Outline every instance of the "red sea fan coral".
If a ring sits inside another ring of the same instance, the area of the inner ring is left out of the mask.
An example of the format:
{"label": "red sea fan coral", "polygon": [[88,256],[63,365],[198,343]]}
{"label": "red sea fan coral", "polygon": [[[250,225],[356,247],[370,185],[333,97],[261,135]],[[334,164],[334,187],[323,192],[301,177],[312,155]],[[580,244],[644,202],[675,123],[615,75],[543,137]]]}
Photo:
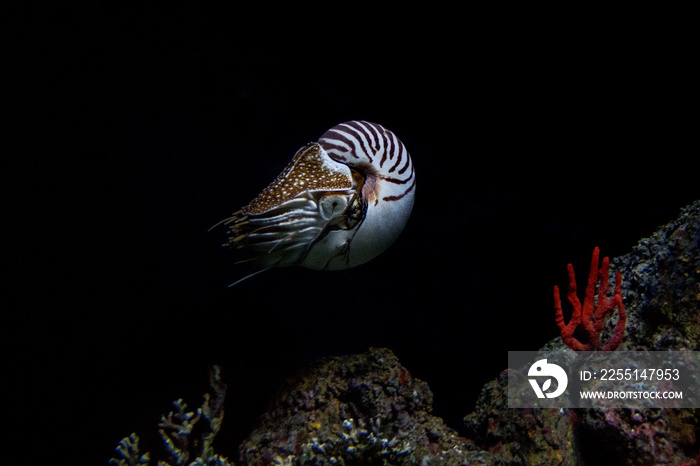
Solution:
{"label": "red sea fan coral", "polygon": [[[573,308],[573,312],[569,323],[565,325],[561,302],[559,287],[554,287],[554,296],[555,320],[560,330],[563,342],[572,349],[576,351],[615,351],[623,340],[626,321],[626,317],[621,294],[621,274],[617,272],[615,289],[612,298],[607,298],[609,275],[609,258],[605,257],[599,271],[599,248],[595,247],[593,254],[588,282],[582,307],[578,298],[574,271],[571,263],[567,265],[569,279],[567,297]],[[601,343],[600,336],[605,324],[606,320],[617,306],[619,316],[612,338],[605,343]],[[582,343],[573,333],[581,326],[587,343]],[[595,287],[600,278],[597,304],[595,300]]]}

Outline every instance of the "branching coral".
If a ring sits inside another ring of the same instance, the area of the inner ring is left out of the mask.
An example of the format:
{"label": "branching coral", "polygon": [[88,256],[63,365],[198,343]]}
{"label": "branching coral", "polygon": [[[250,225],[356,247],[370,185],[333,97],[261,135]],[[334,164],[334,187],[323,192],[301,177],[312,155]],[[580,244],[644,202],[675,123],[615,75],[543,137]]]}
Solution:
{"label": "branching coral", "polygon": [[[572,349],[576,351],[614,351],[619,347],[624,336],[626,317],[621,294],[621,274],[617,272],[614,292],[611,298],[607,298],[609,275],[609,258],[605,257],[598,271],[599,257],[599,248],[596,247],[593,253],[588,281],[582,307],[578,297],[574,270],[572,264],[567,265],[569,279],[567,297],[573,308],[572,316],[568,324],[564,324],[564,319],[559,288],[554,286],[554,296],[555,320],[560,330],[563,342]],[[618,308],[618,318],[613,335],[609,341],[601,343],[600,336],[606,322],[607,316],[612,315],[614,308]],[[573,333],[581,326],[587,342],[582,343]],[[597,303],[595,299],[595,287],[600,278]]]}
{"label": "branching coral", "polygon": [[108,464],[114,466],[147,466],[150,461],[150,456],[148,452],[142,455],[139,453],[139,438],[134,432],[130,436],[123,438],[115,449],[115,451],[120,458],[119,459],[113,458],[110,460]]}
{"label": "branching coral", "polygon": [[[227,385],[221,380],[219,366],[214,366],[210,373],[210,383],[213,394],[205,393],[203,405],[194,412],[187,412],[187,406],[181,399],[174,402],[175,411],[171,411],[168,415],[161,418],[159,433],[165,444],[170,462],[159,461],[157,466],[231,466],[227,459],[214,453],[213,446],[213,441],[220,428],[224,413],[223,407]],[[148,466],[150,458],[149,453],[140,454],[138,445],[139,439],[136,434],[132,434],[120,442],[115,450],[119,458],[112,458],[108,464],[116,466]]]}

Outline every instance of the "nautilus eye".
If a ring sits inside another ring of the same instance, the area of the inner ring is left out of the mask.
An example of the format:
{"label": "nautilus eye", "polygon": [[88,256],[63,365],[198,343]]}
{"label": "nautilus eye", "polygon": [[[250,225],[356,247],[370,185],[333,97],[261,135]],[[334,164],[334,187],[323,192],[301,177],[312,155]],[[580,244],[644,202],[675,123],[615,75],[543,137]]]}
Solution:
{"label": "nautilus eye", "polygon": [[322,135],[317,142],[310,143],[299,149],[287,167],[251,202],[220,223],[226,226],[228,239],[225,245],[246,251],[259,263],[262,270],[293,265],[326,270],[346,269],[366,262],[377,256],[392,244],[404,228],[413,208],[415,189],[415,174],[411,159],[404,145],[394,134],[378,124],[364,121],[349,121],[335,126]]}

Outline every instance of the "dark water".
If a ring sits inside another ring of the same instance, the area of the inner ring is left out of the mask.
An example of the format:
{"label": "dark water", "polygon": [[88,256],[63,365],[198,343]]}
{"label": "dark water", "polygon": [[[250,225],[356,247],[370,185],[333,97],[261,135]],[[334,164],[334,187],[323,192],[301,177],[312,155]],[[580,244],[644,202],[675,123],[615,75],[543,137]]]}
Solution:
{"label": "dark water", "polygon": [[[147,449],[158,452],[157,421],[182,396],[193,409],[201,403],[210,364],[220,364],[229,387],[221,453],[230,456],[285,377],[320,357],[366,351],[370,346],[391,348],[414,376],[427,381],[435,394],[435,412],[459,431],[462,417],[471,411],[481,387],[507,367],[507,350],[534,350],[557,335],[552,310],[552,286],[565,284],[567,262],[573,262],[583,280],[595,245],[606,255],[620,256],[698,196],[696,177],[687,163],[695,148],[683,113],[689,81],[682,62],[639,45],[621,53],[604,41],[593,43],[573,37],[565,41],[486,39],[448,32],[432,41],[384,42],[379,53],[356,53],[349,44],[323,51],[317,41],[293,46],[284,36],[244,34],[242,17],[174,10],[132,12],[83,12],[58,21],[50,11],[35,14],[34,27],[56,33],[36,42],[22,63],[23,105],[10,127],[21,143],[7,188],[10,272],[9,304],[4,312],[11,371],[5,380],[19,387],[22,418],[15,431],[23,441],[63,459],[73,454],[105,462],[120,439],[136,430]],[[295,269],[270,271],[228,289],[243,273],[221,244],[220,232],[206,229],[254,197],[285,166],[296,150],[335,124],[350,119],[374,120],[395,132],[411,151],[417,174],[416,204],[410,222],[396,244],[378,259],[352,270],[328,273]]]}

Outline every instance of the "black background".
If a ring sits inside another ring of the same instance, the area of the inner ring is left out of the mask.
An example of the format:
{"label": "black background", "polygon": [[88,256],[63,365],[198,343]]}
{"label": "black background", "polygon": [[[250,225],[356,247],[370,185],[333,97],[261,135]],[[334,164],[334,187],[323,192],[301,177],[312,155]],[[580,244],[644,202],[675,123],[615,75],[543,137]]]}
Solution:
{"label": "black background", "polygon": [[[7,34],[6,73],[15,79],[4,91],[17,103],[5,111],[9,140],[5,177],[8,284],[3,329],[7,369],[5,383],[18,391],[4,402],[19,411],[11,429],[29,457],[46,453],[67,464],[104,464],[119,440],[135,430],[146,449],[158,454],[157,421],[182,396],[193,409],[201,404],[210,364],[220,364],[229,390],[219,452],[235,457],[235,446],[251,429],[275,390],[294,372],[321,357],[363,352],[371,346],[391,348],[414,376],[427,381],[435,394],[435,412],[459,431],[482,386],[506,368],[508,350],[534,350],[557,335],[552,312],[552,285],[565,286],[567,263],[572,262],[584,281],[593,247],[612,257],[624,254],[697,197],[696,83],[682,13],[549,12],[546,18],[535,12],[411,12],[407,17],[370,11],[321,11],[321,17],[293,16],[295,12],[203,11],[199,6],[86,10],[43,9],[17,16]],[[297,149],[337,123],[352,119],[370,119],[397,133],[412,154],[417,178],[416,204],[411,219],[397,243],[375,261],[348,271],[274,270],[227,288],[244,274],[211,226],[249,201],[281,171]]]}

